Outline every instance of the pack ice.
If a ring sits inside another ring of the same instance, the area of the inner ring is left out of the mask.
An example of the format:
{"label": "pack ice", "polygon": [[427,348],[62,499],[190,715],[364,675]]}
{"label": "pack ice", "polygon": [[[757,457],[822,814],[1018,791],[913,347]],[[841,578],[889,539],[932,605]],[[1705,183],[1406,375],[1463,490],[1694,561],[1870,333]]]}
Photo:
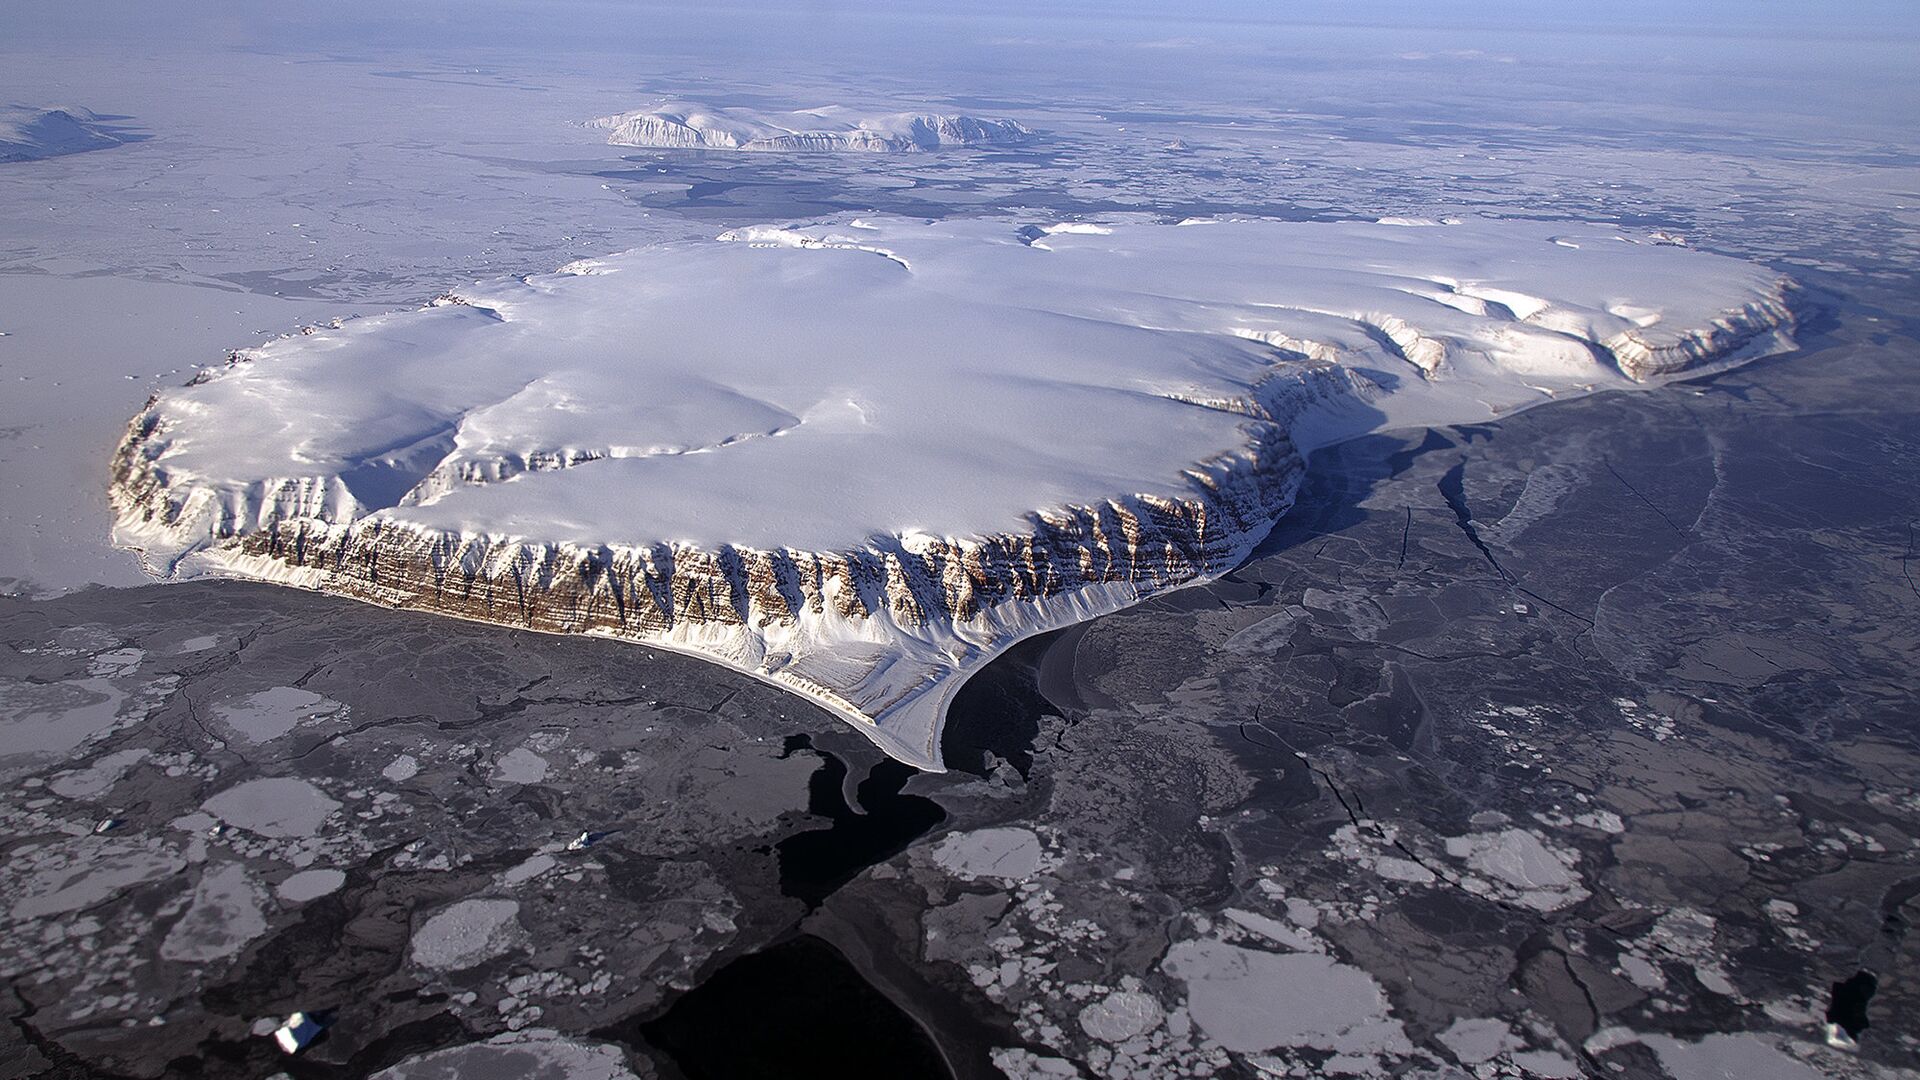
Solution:
{"label": "pack ice", "polygon": [[814,151],[915,152],[955,146],[1006,145],[1027,141],[1034,133],[1015,121],[911,112],[867,116],[839,105],[782,113],[769,113],[743,108],[717,108],[686,102],[672,102],[655,107],[598,118],[587,126],[608,131],[607,143],[621,146],[787,152]]}
{"label": "pack ice", "polygon": [[944,713],[964,678],[1015,641],[1230,571],[1290,505],[1312,448],[1385,428],[1477,422],[1559,397],[1647,385],[1791,347],[1790,283],[1766,268],[1592,228],[1486,221],[1441,225],[1235,221],[1038,226],[1000,220],[884,220],[745,230],[573,264],[553,274],[474,285],[420,310],[363,318],[256,347],[155,398],[132,423],[113,466],[118,539],[162,575],[226,574],[541,631],[605,635],[692,653],[776,684],[831,710],[904,762],[937,770]]}

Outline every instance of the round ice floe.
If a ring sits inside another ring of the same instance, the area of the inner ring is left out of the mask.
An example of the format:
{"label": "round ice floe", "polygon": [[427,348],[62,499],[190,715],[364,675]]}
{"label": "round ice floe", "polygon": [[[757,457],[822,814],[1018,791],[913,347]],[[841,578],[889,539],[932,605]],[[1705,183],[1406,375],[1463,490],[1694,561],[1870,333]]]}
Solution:
{"label": "round ice floe", "polygon": [[345,880],[345,872],[339,870],[322,868],[299,871],[282,880],[276,888],[276,894],[281,900],[291,903],[301,903],[328,895],[343,887]]}
{"label": "round ice floe", "polygon": [[313,836],[339,804],[306,780],[290,777],[271,777],[249,780],[219,793],[203,803],[203,809],[229,824],[268,837],[283,838]]}
{"label": "round ice floe", "polygon": [[1114,992],[1082,1009],[1078,1017],[1080,1025],[1090,1037],[1106,1043],[1119,1043],[1143,1034],[1159,1026],[1164,1018],[1164,1012],[1156,999],[1144,992],[1123,990]]}
{"label": "round ice floe", "polygon": [[1030,830],[1022,828],[990,828],[949,836],[934,848],[933,857],[936,863],[949,872],[966,879],[988,877],[1011,881],[1025,880],[1037,870],[1042,849],[1038,836]]}
{"label": "round ice floe", "polygon": [[410,951],[414,962],[429,969],[447,971],[469,968],[518,948],[527,941],[527,934],[518,921],[519,903],[506,899],[467,899],[456,903],[430,917],[414,934]]}

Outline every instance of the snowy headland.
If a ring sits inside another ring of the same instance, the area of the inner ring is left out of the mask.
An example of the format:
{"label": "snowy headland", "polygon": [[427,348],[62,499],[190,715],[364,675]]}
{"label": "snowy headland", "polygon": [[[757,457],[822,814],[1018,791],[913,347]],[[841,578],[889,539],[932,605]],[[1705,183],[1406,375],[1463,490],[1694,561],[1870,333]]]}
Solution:
{"label": "snowy headland", "polygon": [[902,761],[937,769],[945,710],[964,678],[1016,641],[1230,571],[1290,506],[1313,448],[1383,429],[1476,422],[1581,393],[1647,386],[1791,348],[1791,283],[1769,269],[1595,226],[1507,222],[1292,223],[1258,220],[1028,224],[1001,219],[931,222],[890,219],[750,230],[571,264],[554,274],[474,285],[414,311],[364,318],[272,342],[155,398],[133,422],[115,460],[116,538],[162,575],[227,574],[542,631],[606,635],[693,653],[779,685],[834,711]]}

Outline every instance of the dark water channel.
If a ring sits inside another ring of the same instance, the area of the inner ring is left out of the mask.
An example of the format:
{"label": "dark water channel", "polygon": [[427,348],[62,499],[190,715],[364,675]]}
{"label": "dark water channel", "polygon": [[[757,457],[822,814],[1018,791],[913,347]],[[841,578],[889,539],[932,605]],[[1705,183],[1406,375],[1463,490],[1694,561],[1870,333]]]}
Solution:
{"label": "dark water channel", "polygon": [[1071,677],[1058,680],[1062,686],[1045,689],[1050,658],[1071,658],[1073,646],[1084,631],[1084,624],[1072,628],[1040,634],[1017,644],[970,677],[951,702],[942,739],[942,756],[950,770],[981,776],[989,774],[993,757],[1009,763],[1024,779],[1030,775],[1035,740],[1042,727],[1041,715],[1061,711],[1050,702],[1047,690],[1071,696]]}
{"label": "dark water channel", "polygon": [[[931,1034],[825,939],[801,932],[725,964],[655,1018],[637,1025],[639,1038],[670,1058],[688,1080],[734,1080],[885,1077],[889,1080],[940,1080],[954,1075]],[[776,845],[782,893],[805,902],[810,912],[865,869],[890,858],[940,825],[947,815],[934,800],[902,790],[918,771],[891,759],[875,764],[847,799],[848,761],[815,745],[808,735],[789,737],[785,752],[817,754],[822,763],[809,779],[809,812],[826,820],[827,826],[790,836]],[[1038,691],[1037,668],[1056,634],[1022,645],[969,681],[951,707],[944,750],[950,766],[961,772],[985,773],[991,755],[1007,761],[1026,774],[1041,711],[1053,711]]]}
{"label": "dark water channel", "polygon": [[893,856],[945,819],[945,812],[931,799],[903,793],[902,788],[918,771],[891,758],[876,765],[857,787],[857,808],[846,801],[844,786],[849,767],[839,757],[813,747],[808,735],[789,737],[786,752],[810,751],[821,756],[822,766],[809,778],[809,811],[830,821],[826,828],[796,834],[776,844],[782,893],[804,901],[810,910],[866,868]]}
{"label": "dark water channel", "polygon": [[867,982],[839,951],[819,938],[803,934],[733,961],[677,1000],[664,1015],[639,1027],[645,1041],[670,1055],[688,1080],[845,1080],[869,1077],[896,1080],[940,1080],[951,1075],[932,1039],[911,1017]]}
{"label": "dark water channel", "polygon": [[1878,978],[1863,969],[1847,979],[1833,984],[1830,1002],[1826,1015],[1827,1022],[1839,1025],[1849,1037],[1857,1039],[1870,1025],[1866,1009],[1878,987]]}

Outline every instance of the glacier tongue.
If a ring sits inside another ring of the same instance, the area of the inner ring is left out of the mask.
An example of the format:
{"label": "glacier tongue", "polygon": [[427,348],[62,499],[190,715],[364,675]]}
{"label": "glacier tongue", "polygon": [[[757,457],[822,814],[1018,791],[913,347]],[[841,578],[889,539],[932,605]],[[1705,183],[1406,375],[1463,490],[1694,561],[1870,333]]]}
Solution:
{"label": "glacier tongue", "polygon": [[782,686],[833,710],[903,761],[936,769],[945,708],[965,677],[1015,641],[1229,571],[1289,506],[1312,448],[1384,428],[1479,421],[1561,396],[1637,386],[1791,347],[1790,283],[1762,267],[1593,229],[1486,221],[1433,225],[1245,221],[1036,225],[1000,220],[925,222],[883,219],[737,231],[716,240],[648,247],[523,280],[482,283],[419,310],[366,318],[270,343],[155,399],[132,423],[115,461],[116,538],[165,574],[229,574],[542,631],[600,634],[690,652]]}

